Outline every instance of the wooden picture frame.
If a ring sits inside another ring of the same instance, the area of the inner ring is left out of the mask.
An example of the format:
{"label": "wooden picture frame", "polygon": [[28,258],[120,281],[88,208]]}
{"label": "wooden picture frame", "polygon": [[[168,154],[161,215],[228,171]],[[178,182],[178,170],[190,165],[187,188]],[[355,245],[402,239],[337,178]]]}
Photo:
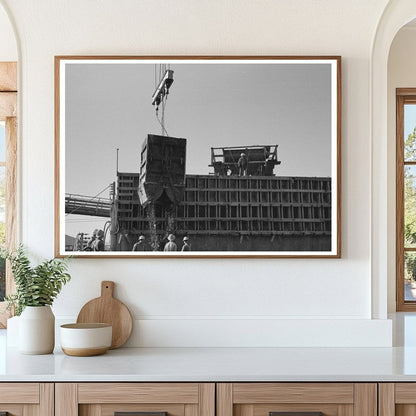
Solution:
{"label": "wooden picture frame", "polygon": [[214,257],[283,258],[339,258],[341,254],[341,57],[334,56],[55,56],[55,256],[72,255],[83,257],[208,258]]}

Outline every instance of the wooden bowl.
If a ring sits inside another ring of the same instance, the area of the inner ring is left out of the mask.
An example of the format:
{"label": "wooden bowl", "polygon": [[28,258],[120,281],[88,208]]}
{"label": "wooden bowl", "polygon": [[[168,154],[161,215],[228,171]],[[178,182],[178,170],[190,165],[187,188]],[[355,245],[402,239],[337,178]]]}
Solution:
{"label": "wooden bowl", "polygon": [[105,323],[73,323],[69,324],[61,325],[60,330],[61,347],[64,353],[73,356],[91,356],[103,354],[111,347],[112,335],[112,326]]}

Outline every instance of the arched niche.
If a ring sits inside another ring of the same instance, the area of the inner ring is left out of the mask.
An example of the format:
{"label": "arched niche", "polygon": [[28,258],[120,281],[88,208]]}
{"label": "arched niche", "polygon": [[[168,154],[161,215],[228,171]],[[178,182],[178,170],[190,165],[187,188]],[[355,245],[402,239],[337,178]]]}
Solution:
{"label": "arched niche", "polygon": [[391,222],[395,215],[395,195],[391,188],[391,176],[395,174],[391,169],[391,161],[389,157],[390,141],[396,139],[388,135],[389,108],[388,103],[388,58],[391,45],[398,31],[405,25],[416,17],[416,3],[412,0],[399,0],[389,2],[380,19],[375,35],[371,55],[371,135],[372,139],[371,166],[372,177],[371,198],[372,224],[371,249],[372,259],[371,263],[372,285],[372,317],[376,319],[387,319],[387,300],[392,281],[395,277],[392,266],[395,262],[395,246],[392,231]]}

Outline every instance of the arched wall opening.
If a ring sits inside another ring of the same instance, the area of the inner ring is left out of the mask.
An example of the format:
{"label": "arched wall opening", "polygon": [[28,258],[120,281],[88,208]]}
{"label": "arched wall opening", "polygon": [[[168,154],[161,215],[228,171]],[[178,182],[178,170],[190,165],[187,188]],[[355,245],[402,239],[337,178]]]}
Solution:
{"label": "arched wall opening", "polygon": [[[395,178],[396,174],[396,160],[397,160],[395,139],[396,135],[396,88],[416,88],[416,51],[414,47],[416,43],[416,19],[405,25],[398,31],[393,40],[391,45],[388,60],[388,76],[387,103],[388,107],[387,134],[388,139],[387,147],[388,209],[388,250],[389,254],[388,273],[388,311],[393,313],[396,309],[396,300],[397,290],[403,291],[401,289],[396,289],[396,274],[397,267],[395,259],[397,234],[396,232],[395,201],[397,191]],[[403,293],[408,301],[413,298],[414,289],[412,289],[413,284],[407,281]],[[414,106],[407,105],[408,118],[407,127],[414,126],[414,117],[409,118],[413,111]],[[412,268],[412,261],[408,260],[407,272],[407,276],[410,277]],[[410,252],[410,258],[414,257]],[[407,132],[404,137],[407,138]]]}
{"label": "arched wall opening", "polygon": [[396,240],[395,218],[396,212],[395,199],[395,98],[394,93],[395,87],[389,77],[389,54],[396,36],[402,28],[416,17],[416,5],[413,0],[399,0],[388,4],[380,20],[373,43],[371,69],[371,111],[372,121],[371,125],[372,147],[371,169],[372,173],[372,222],[371,226],[372,234],[371,240],[372,244],[372,318],[384,319],[388,312],[396,311],[395,298],[395,270]]}

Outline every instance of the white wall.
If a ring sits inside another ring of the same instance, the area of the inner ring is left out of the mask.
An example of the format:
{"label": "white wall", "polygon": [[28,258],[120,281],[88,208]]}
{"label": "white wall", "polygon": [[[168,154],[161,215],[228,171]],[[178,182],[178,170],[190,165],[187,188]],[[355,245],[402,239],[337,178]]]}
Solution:
{"label": "white wall", "polygon": [[162,2],[129,0],[56,1],[0,0],[9,7],[21,40],[21,123],[22,185],[20,194],[22,207],[21,239],[37,256],[53,257],[54,205],[54,90],[53,55],[73,54],[161,55],[166,54],[341,55],[343,59],[342,168],[342,259],[207,260],[73,259],[71,269],[73,278],[55,304],[54,310],[59,318],[71,320],[87,300],[98,295],[100,280],[109,279],[117,283],[117,296],[127,304],[137,319],[137,327],[131,345],[385,345],[391,344],[390,324],[386,319],[386,298],[378,299],[377,320],[372,320],[371,231],[370,60],[373,37],[387,0],[329,0],[288,2],[283,0],[201,0],[169,0]]}
{"label": "white wall", "polygon": [[18,61],[18,56],[16,40],[11,22],[4,8],[0,6],[0,61]]}
{"label": "white wall", "polygon": [[388,162],[387,166],[388,178],[388,199],[389,203],[388,210],[389,217],[388,240],[389,259],[388,268],[388,283],[389,287],[388,294],[388,306],[389,312],[394,312],[396,307],[395,298],[396,293],[395,280],[396,267],[395,254],[396,247],[395,242],[395,235],[396,231],[395,222],[395,200],[396,186],[395,179],[396,157],[396,88],[416,87],[416,26],[409,26],[401,29],[395,37],[391,46],[388,63]]}

